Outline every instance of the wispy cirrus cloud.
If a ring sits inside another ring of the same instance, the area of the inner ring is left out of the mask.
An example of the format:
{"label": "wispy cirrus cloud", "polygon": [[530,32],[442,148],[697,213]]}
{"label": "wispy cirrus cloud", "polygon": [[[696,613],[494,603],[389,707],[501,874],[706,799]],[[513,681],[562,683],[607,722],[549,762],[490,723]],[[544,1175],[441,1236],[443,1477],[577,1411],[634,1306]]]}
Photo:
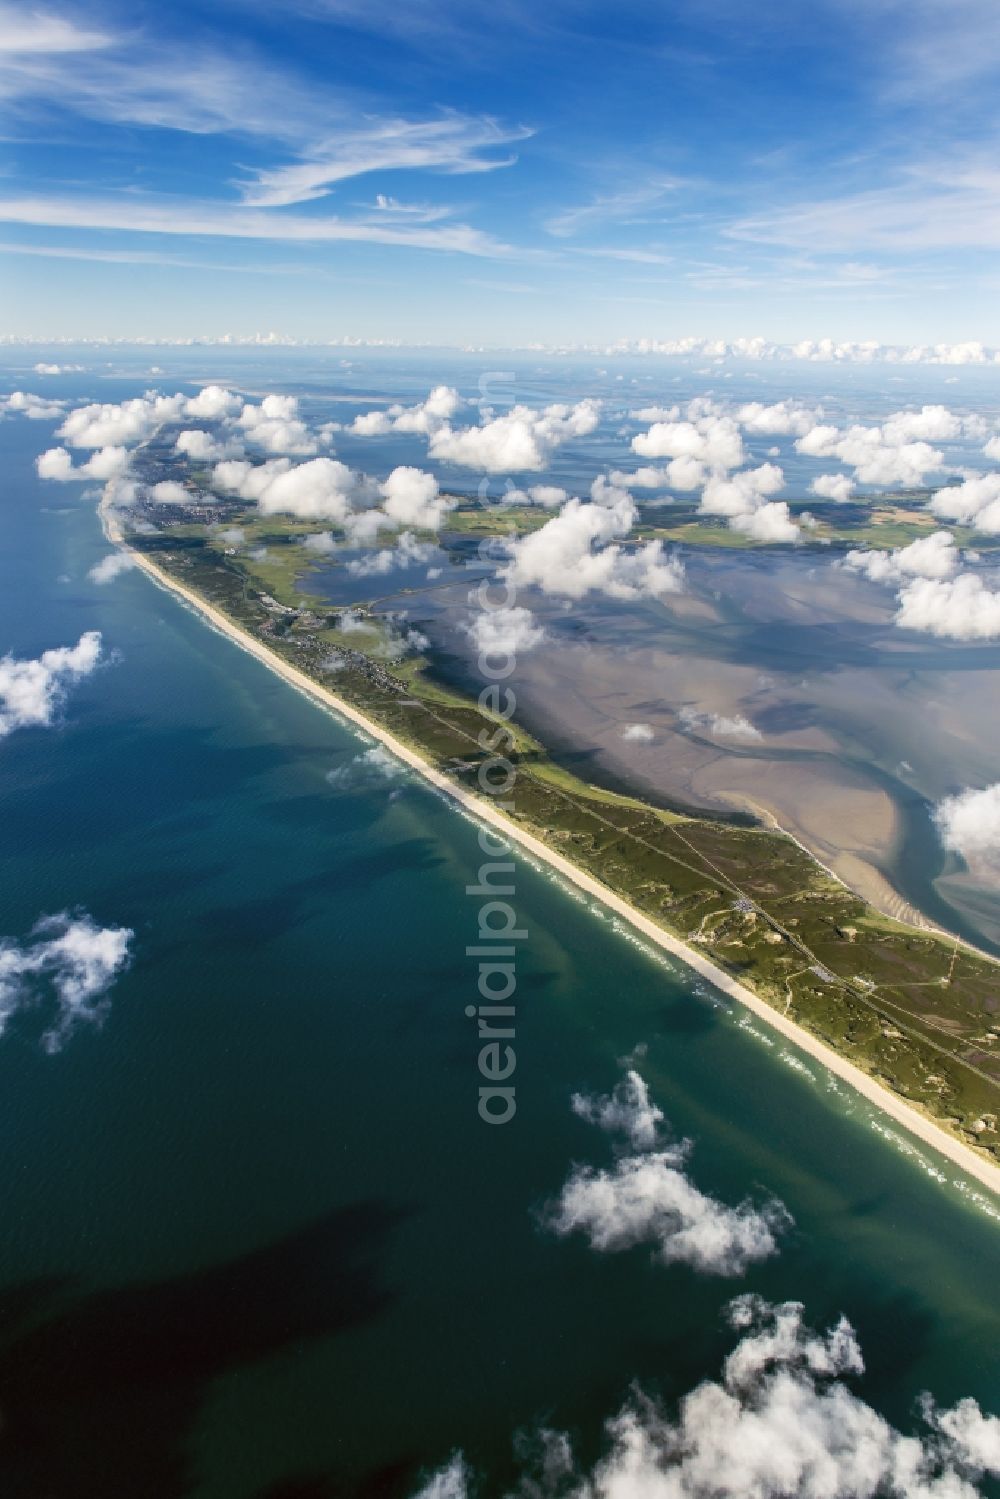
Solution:
{"label": "wispy cirrus cloud", "polygon": [[905,253],[1000,248],[1000,173],[993,161],[964,155],[910,164],[898,170],[895,180],[870,190],[796,203],[735,220],[724,233],[732,238],[811,251],[821,244],[827,253]]}
{"label": "wispy cirrus cloud", "polygon": [[[353,241],[490,255],[501,249],[497,239],[458,223],[435,229],[455,212],[449,205],[405,204],[383,193],[365,210],[302,219],[272,212],[325,198],[344,182],[376,173],[429,172],[447,176],[488,174],[513,165],[516,155],[504,148],[531,135],[529,126],[505,124],[490,116],[424,102],[410,117],[386,109],[378,96],[343,80],[330,86],[278,64],[238,36],[229,50],[196,30],[182,43],[136,26],[121,30],[88,28],[66,14],[25,15],[0,0],[0,97],[5,103],[8,128],[16,139],[39,141],[64,132],[68,117],[88,122],[91,127],[120,126],[226,139],[234,157],[229,170],[213,156],[200,198],[109,194],[104,183],[85,194],[52,193],[7,199],[1,215],[6,222],[76,229],[318,242]],[[247,141],[261,160],[245,161]],[[148,159],[158,166],[159,150]]]}
{"label": "wispy cirrus cloud", "polygon": [[[115,7],[107,0],[0,0],[0,92],[9,147],[0,220],[23,227],[24,250],[56,258],[60,242],[66,264],[49,279],[27,263],[7,267],[24,285],[11,318],[19,333],[95,331],[98,308],[87,290],[109,284],[98,263],[177,265],[157,296],[134,299],[143,309],[169,302],[174,323],[239,319],[238,302],[201,282],[222,242],[253,241],[263,263],[280,243],[314,247],[298,270],[325,280],[345,268],[372,282],[365,246],[396,246],[407,276],[345,307],[359,330],[394,340],[420,320],[420,341],[505,339],[564,342],[645,339],[643,303],[658,310],[657,342],[686,333],[689,307],[701,326],[714,327],[719,302],[736,309],[733,326],[802,335],[820,325],[815,304],[837,299],[844,339],[960,340],[987,334],[974,297],[992,289],[984,253],[1000,245],[1000,175],[994,167],[998,117],[987,82],[1000,68],[1000,15],[992,0],[824,0],[804,9],[789,0],[751,10],[734,0],[582,7],[567,0],[471,0],[399,7],[384,0],[291,0],[279,13],[263,0],[232,6]],[[538,308],[512,301],[531,280],[445,286],[427,253],[517,257],[559,272],[530,290],[547,294]],[[304,286],[286,286],[265,315],[266,287],[255,300],[261,320],[304,331],[343,313],[335,301],[318,310]],[[121,327],[142,314],[116,308]]]}
{"label": "wispy cirrus cloud", "polygon": [[982,110],[984,98],[969,86],[1000,70],[1000,11],[992,0],[838,0],[835,8],[871,33],[876,32],[880,44],[869,51],[868,65],[878,70],[893,100],[919,102],[951,100]]}
{"label": "wispy cirrus cloud", "polygon": [[588,229],[629,218],[660,203],[679,186],[672,180],[660,180],[642,184],[613,193],[596,196],[587,203],[564,208],[546,218],[544,226],[549,233],[560,238],[569,237]]}
{"label": "wispy cirrus cloud", "polygon": [[433,226],[384,223],[373,220],[271,213],[263,209],[199,200],[129,197],[27,197],[0,199],[0,222],[46,227],[111,230],[143,234],[198,236],[246,240],[327,243],[342,242],[376,243],[491,257],[510,255],[511,247],[487,233],[463,224]]}
{"label": "wispy cirrus cloud", "polygon": [[582,247],[574,246],[569,248],[576,254],[596,258],[605,258],[630,263],[664,265],[669,264],[673,257],[653,249],[626,248],[605,246],[597,247]]}
{"label": "wispy cirrus cloud", "polygon": [[16,57],[22,61],[27,58],[48,55],[74,54],[103,48],[112,45],[112,37],[107,33],[78,26],[73,20],[47,13],[29,12],[4,4],[0,9],[0,57]]}
{"label": "wispy cirrus cloud", "polygon": [[244,262],[216,260],[182,254],[173,254],[165,250],[101,249],[84,246],[60,246],[0,241],[0,254],[38,258],[142,266],[163,266],[214,272],[275,276],[308,276],[314,280],[355,280],[355,277],[345,277],[332,268],[309,263],[256,260]]}
{"label": "wispy cirrus cloud", "polygon": [[[8,109],[8,121],[33,136],[44,129],[50,114],[74,114],[99,122],[168,129],[191,134],[231,133],[288,142],[330,128],[329,99],[325,116],[317,91],[296,85],[296,77],[237,48],[235,56],[193,39],[182,46],[163,37],[148,36],[140,28],[93,30],[55,13],[28,15],[12,5],[0,3],[0,95]],[[79,65],[81,53],[87,53],[86,66]]]}
{"label": "wispy cirrus cloud", "polygon": [[[448,112],[435,119],[420,121],[401,119],[378,120],[359,130],[343,130],[332,138],[318,143],[304,160],[256,172],[250,179],[238,184],[244,201],[252,207],[286,206],[325,197],[336,183],[382,170],[427,170],[452,175],[486,173],[514,164],[514,155],[487,156],[482,153],[532,134],[527,127],[505,127],[491,118],[476,118]],[[403,206],[385,198],[377,206],[382,213],[399,214]]]}
{"label": "wispy cirrus cloud", "polygon": [[449,206],[426,203],[406,203],[384,194],[378,193],[372,205],[363,204],[357,205],[379,215],[411,222],[432,223],[453,216],[453,209]]}

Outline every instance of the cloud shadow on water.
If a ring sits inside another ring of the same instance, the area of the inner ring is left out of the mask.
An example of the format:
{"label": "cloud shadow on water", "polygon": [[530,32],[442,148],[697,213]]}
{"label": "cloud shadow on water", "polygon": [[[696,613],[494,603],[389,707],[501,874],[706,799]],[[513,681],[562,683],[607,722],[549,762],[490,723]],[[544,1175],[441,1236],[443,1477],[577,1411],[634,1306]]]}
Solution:
{"label": "cloud shadow on water", "polygon": [[243,951],[249,946],[260,947],[286,934],[311,917],[322,912],[324,900],[336,895],[357,904],[383,880],[414,873],[424,873],[442,865],[444,861],[435,851],[431,840],[413,838],[370,853],[352,855],[346,852],[339,862],[286,883],[280,890],[232,904],[210,907],[198,919],[216,947],[227,945]]}
{"label": "cloud shadow on water", "polygon": [[379,1465],[363,1476],[346,1482],[329,1475],[307,1473],[279,1480],[269,1485],[257,1495],[255,1499],[407,1499],[419,1487],[422,1464],[417,1456],[412,1458]]}
{"label": "cloud shadow on water", "polygon": [[80,1499],[181,1499],[194,1485],[189,1459],[191,1429],[212,1382],[241,1367],[268,1359],[305,1340],[326,1339],[379,1318],[394,1301],[379,1269],[391,1237],[406,1214],[377,1200],[339,1209],[281,1240],[225,1262],[156,1282],[96,1291],[66,1303],[69,1282],[34,1281],[0,1291],[0,1488],[6,1499],[37,1499],[49,1495]]}

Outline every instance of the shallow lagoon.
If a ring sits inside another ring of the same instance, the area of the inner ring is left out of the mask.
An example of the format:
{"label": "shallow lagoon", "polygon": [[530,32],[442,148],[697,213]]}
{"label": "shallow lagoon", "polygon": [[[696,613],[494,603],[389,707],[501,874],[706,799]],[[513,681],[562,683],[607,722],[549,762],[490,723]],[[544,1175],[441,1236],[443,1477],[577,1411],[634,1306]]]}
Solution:
{"label": "shallow lagoon", "polygon": [[[835,568],[825,551],[738,553],[689,549],[686,558],[690,593],[662,604],[549,600],[533,591],[520,597],[545,623],[549,639],[533,652],[520,654],[514,679],[526,721],[569,760],[683,806],[768,812],[852,884],[899,913],[880,877],[931,919],[1000,951],[1000,891],[975,884],[941,848],[929,815],[934,802],[968,785],[987,785],[998,776],[1000,646],[939,641],[897,631],[892,624],[892,593]],[[385,608],[409,607],[411,620],[445,653],[447,674],[463,682],[472,665],[471,646],[454,609],[455,596],[424,592],[417,600],[387,599]],[[744,717],[760,731],[759,741],[713,733],[704,719]],[[623,742],[624,727],[637,721],[652,726],[653,743]],[[684,710],[700,716],[692,726],[683,721]]]}

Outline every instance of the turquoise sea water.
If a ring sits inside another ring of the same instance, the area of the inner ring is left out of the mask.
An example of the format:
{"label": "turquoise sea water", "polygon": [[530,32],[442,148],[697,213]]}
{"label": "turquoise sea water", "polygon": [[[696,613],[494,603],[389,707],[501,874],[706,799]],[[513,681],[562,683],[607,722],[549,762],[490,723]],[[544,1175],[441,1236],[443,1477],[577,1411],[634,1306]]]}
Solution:
{"label": "turquoise sea water", "polygon": [[[464,1007],[475,999],[475,903],[463,893],[481,861],[475,826],[405,774],[391,780],[354,763],[366,745],[136,573],[99,588],[85,574],[107,548],[79,486],[39,485],[31,467],[51,424],[3,424],[0,650],[30,657],[97,627],[117,659],[74,690],[62,726],[0,739],[0,936],[23,937],[41,913],[83,906],[101,923],[134,928],[135,965],[115,984],[109,1018],[50,1057],[24,1022],[0,1037],[0,1489],[14,1499],[262,1499],[412,1492],[420,1473],[461,1446],[494,1487],[513,1477],[512,1434],[540,1423],[573,1429],[586,1456],[634,1378],[672,1398],[716,1371],[730,1342],[720,1309],[738,1291],[802,1300],[816,1325],[846,1313],[867,1355],[864,1398],[907,1427],[920,1390],[1000,1409],[1000,1222],[948,1166],[886,1138],[871,1110],[641,946],[546,873],[518,857],[516,903],[530,934],[519,963],[516,1120],[493,1130],[476,1117],[476,1042]],[[773,1192],[796,1219],[779,1256],[731,1283],[653,1265],[645,1248],[609,1257],[544,1233],[536,1215],[576,1162],[606,1163],[608,1142],[569,1111],[572,1091],[613,1087],[622,1055],[647,1046],[641,1069],[676,1132],[694,1138],[693,1178],[726,1201]],[[134,381],[104,382],[105,400],[140,390]]]}

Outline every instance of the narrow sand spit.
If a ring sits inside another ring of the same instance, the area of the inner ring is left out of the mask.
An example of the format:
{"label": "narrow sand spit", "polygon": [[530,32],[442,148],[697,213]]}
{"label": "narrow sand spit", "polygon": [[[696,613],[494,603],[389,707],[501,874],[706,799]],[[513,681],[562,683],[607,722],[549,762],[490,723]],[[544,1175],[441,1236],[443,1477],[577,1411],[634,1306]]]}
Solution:
{"label": "narrow sand spit", "polygon": [[[222,633],[294,687],[365,731],[424,779],[481,822],[492,826],[619,916],[653,944],[680,960],[683,964],[753,1014],[856,1091],[914,1137],[995,1194],[1000,1195],[1000,1166],[994,1165],[803,1028],[788,1019],[692,947],[665,931],[605,886],[496,809],[492,804],[455,784],[404,743],[318,682],[270,651],[204,599],[159,569],[148,557],[129,548],[136,564],[159,586],[183,600]],[[109,506],[102,504],[100,512],[107,538],[118,546],[125,543],[120,521]]]}

